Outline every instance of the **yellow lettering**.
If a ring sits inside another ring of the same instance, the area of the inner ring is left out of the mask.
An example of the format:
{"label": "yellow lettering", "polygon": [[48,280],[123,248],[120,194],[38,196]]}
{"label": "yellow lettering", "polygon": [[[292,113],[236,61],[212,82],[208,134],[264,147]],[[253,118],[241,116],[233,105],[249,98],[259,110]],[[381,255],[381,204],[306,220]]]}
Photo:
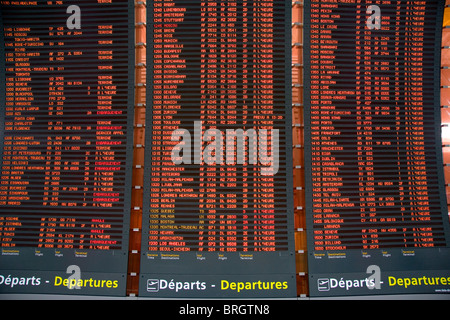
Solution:
{"label": "yellow lettering", "polygon": [[221,280],[221,290],[227,290],[229,287],[229,282],[225,280]]}
{"label": "yellow lettering", "polygon": [[55,277],[55,281],[54,286],[60,286],[62,283],[62,278],[60,277]]}
{"label": "yellow lettering", "polygon": [[396,285],[396,278],[394,277],[389,276],[388,278],[389,284],[389,286],[393,286]]}

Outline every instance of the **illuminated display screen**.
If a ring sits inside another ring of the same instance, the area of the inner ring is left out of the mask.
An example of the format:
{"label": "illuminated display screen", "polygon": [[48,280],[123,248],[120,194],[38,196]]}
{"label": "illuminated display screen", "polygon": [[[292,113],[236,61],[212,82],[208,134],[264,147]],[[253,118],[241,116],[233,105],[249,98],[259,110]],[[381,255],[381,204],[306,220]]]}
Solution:
{"label": "illuminated display screen", "polygon": [[[290,17],[291,3],[284,1],[160,1],[147,2],[147,97],[144,195],[140,294],[152,296],[258,296],[295,295],[293,248],[293,221],[291,115]],[[183,281],[204,280],[204,288],[174,291],[163,284],[167,277],[177,277]],[[233,289],[241,279],[254,283],[269,283],[268,287],[250,285],[244,290]]]}
{"label": "illuminated display screen", "polygon": [[[305,131],[306,190],[310,279],[312,295],[401,292],[427,290],[426,286],[403,287],[386,278],[380,290],[368,290],[367,286],[356,286],[351,290],[332,285],[329,275],[338,276],[361,272],[367,277],[366,269],[370,264],[380,266],[382,274],[385,270],[424,271],[423,275],[448,275],[450,236],[443,174],[439,90],[440,45],[443,10],[441,1],[388,1],[368,3],[364,1],[308,1],[305,5]],[[429,285],[428,290],[441,290]],[[447,270],[433,273],[429,270]]]}
{"label": "illuminated display screen", "polygon": [[[128,244],[130,172],[130,154],[132,150],[133,72],[134,66],[129,64],[134,54],[133,13],[128,1],[1,1],[1,108],[0,245],[0,272],[7,270],[26,270],[24,274],[40,276],[40,285],[0,287],[0,291],[22,290],[73,293],[107,294],[111,292],[124,291]],[[87,281],[81,291],[71,290],[57,281],[49,271],[63,271],[63,277],[67,278],[66,269],[70,264],[79,265],[83,278],[84,272],[119,273],[123,274],[98,287]],[[100,266],[97,261],[108,262]]]}

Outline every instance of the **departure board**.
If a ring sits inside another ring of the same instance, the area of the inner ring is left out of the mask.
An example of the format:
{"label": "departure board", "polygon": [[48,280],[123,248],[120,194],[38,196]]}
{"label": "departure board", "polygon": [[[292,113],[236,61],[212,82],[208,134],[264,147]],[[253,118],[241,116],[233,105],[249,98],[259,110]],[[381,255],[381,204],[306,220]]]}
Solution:
{"label": "departure board", "polygon": [[147,3],[147,83],[145,163],[140,296],[209,297],[254,297],[295,296],[295,267],[293,241],[293,199],[292,174],[290,28],[291,2],[267,0],[168,1],[154,0]]}
{"label": "departure board", "polygon": [[440,46],[442,31],[443,1],[311,1],[305,1],[305,163],[309,264],[311,295],[325,295],[436,292],[448,292],[450,258],[449,254],[450,238],[442,158],[440,110]]}
{"label": "departure board", "polygon": [[0,234],[0,293],[26,292],[104,295],[125,295],[127,266],[131,176],[131,160],[133,137],[134,80],[134,38],[134,5],[129,1],[118,0],[96,1],[1,1],[0,14],[1,119]]}

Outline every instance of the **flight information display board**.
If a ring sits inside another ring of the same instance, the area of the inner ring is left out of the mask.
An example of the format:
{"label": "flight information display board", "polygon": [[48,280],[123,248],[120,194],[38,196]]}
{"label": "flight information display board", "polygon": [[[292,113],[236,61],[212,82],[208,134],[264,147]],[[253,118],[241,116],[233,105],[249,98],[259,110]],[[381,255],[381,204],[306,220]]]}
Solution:
{"label": "flight information display board", "polygon": [[51,293],[105,295],[125,295],[127,269],[132,147],[133,140],[134,66],[130,61],[134,61],[134,3],[122,0],[94,1],[39,1],[1,1],[0,12],[1,121],[0,232],[0,293]]}
{"label": "flight information display board", "polygon": [[296,296],[293,227],[292,149],[291,134],[291,67],[290,62],[291,2],[267,0],[169,1],[154,0],[147,3],[147,96],[144,191],[140,295],[155,297],[291,297]]}
{"label": "flight information display board", "polygon": [[442,158],[440,110],[440,50],[443,10],[443,1],[320,1],[312,0],[305,3],[305,163],[310,288],[312,296],[405,293],[437,293],[450,291],[450,238]]}

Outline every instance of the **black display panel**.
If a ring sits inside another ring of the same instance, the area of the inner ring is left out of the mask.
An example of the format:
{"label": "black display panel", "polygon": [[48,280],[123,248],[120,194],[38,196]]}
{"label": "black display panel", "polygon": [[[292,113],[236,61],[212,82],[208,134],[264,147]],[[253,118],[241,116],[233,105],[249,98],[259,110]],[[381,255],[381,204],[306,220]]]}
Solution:
{"label": "black display panel", "polygon": [[140,295],[154,297],[296,297],[293,230],[293,206],[291,114],[291,1],[250,0],[188,1],[154,1],[147,2],[147,97],[144,192]]}
{"label": "black display panel", "polygon": [[134,34],[134,3],[130,1],[1,1],[0,12],[1,123],[0,230],[0,293],[49,293],[107,295],[125,295],[127,266],[133,132],[134,82]]}
{"label": "black display panel", "polygon": [[308,254],[311,296],[407,293],[441,293],[450,291],[450,238],[442,157],[440,110],[440,47],[442,32],[443,1],[305,1],[305,149],[306,205],[308,236]]}

